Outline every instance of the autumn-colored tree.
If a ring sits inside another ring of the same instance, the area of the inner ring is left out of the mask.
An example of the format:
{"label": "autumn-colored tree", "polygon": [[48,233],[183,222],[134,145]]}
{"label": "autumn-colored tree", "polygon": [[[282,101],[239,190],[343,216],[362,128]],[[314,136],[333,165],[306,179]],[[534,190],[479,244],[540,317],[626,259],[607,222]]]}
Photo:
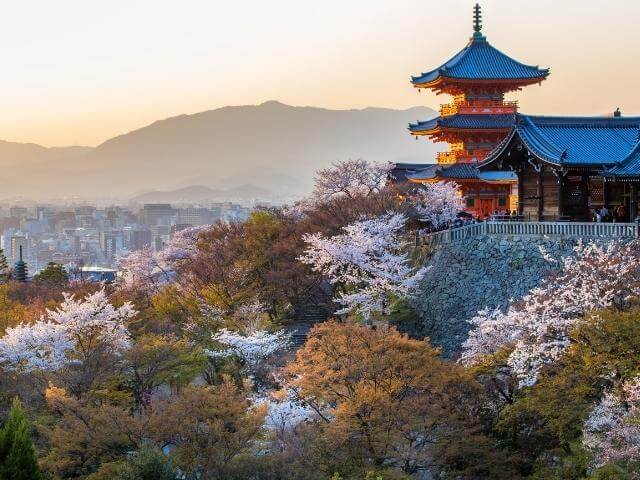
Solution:
{"label": "autumn-colored tree", "polygon": [[174,480],[181,478],[166,456],[159,448],[144,442],[141,448],[131,455],[126,459],[102,464],[97,472],[87,477],[87,480]]}
{"label": "autumn-colored tree", "polygon": [[204,353],[183,339],[179,339],[172,335],[161,336],[157,335],[145,335],[137,340],[130,350],[124,354],[122,369],[124,387],[132,393],[136,406],[140,407],[148,404],[151,396],[157,388],[163,385],[178,387],[183,386],[196,377],[203,368],[205,361]]}
{"label": "autumn-colored tree", "polygon": [[101,464],[120,460],[125,453],[141,445],[143,437],[141,418],[132,416],[127,405],[121,406],[92,399],[78,399],[71,396],[63,389],[51,386],[46,393],[47,404],[56,420],[53,426],[42,425],[41,429],[48,441],[50,448],[43,461],[44,468],[55,478],[73,479],[85,477],[95,471]]}
{"label": "autumn-colored tree", "polygon": [[437,350],[431,347],[427,340],[413,340],[401,334],[393,327],[372,328],[350,323],[327,322],[314,327],[304,348],[299,351],[295,361],[287,367],[292,388],[303,401],[314,409],[322,420],[320,424],[321,438],[343,454],[348,451],[351,466],[393,466],[411,475],[430,466],[435,444],[446,439],[456,429],[456,418],[466,407],[466,394],[475,388],[473,382],[466,381],[461,368],[440,358]]}
{"label": "autumn-colored tree", "polygon": [[42,463],[55,478],[84,478],[106,464],[103,471],[120,469],[122,461],[127,459],[127,453],[141,449],[148,443],[157,448],[170,447],[170,456],[175,466],[191,478],[225,479],[225,473],[241,455],[251,452],[260,436],[265,413],[264,407],[252,407],[247,397],[247,392],[228,380],[220,385],[209,387],[189,386],[178,394],[155,398],[146,408],[135,413],[125,404],[119,405],[111,399],[100,398],[97,394],[90,398],[77,399],[67,394],[62,388],[50,387],[47,391],[47,404],[57,418],[52,428],[42,427],[51,448]]}
{"label": "autumn-colored tree", "polygon": [[288,308],[317,289],[320,279],[296,259],[303,251],[304,244],[299,226],[293,219],[285,217],[281,213],[263,210],[254,212],[248,221],[243,223],[217,224],[200,236],[199,252],[191,263],[181,272],[185,277],[185,284],[192,286],[211,304],[225,310],[231,310],[256,298],[266,307],[266,311],[274,318],[281,318],[288,313]]}
{"label": "autumn-colored tree", "polygon": [[192,478],[205,478],[213,480],[227,479],[226,472],[241,454],[258,451],[256,441],[260,438],[265,412],[264,407],[251,407],[245,391],[230,381],[225,381],[222,385],[207,387],[187,387],[177,398],[162,402],[155,406],[149,416],[149,436],[159,445],[171,445],[171,456],[176,466]]}

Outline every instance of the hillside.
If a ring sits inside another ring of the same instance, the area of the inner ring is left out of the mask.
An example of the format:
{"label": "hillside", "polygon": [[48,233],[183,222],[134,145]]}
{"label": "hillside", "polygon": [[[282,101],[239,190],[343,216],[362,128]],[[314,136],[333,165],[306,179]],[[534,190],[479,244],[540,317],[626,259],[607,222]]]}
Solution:
{"label": "hillside", "polygon": [[111,139],[92,149],[84,147],[50,148],[4,142],[0,143],[0,163],[5,183],[3,198],[19,195],[41,199],[45,190],[48,197],[123,198],[152,190],[172,190],[195,185],[202,185],[216,189],[226,190],[253,184],[282,198],[306,194],[311,185],[314,171],[337,160],[359,157],[374,161],[429,161],[435,149],[429,142],[416,142],[406,131],[407,122],[434,116],[434,111],[419,106],[406,110],[371,108],[359,110],[334,110],[312,107],[295,107],[276,102],[267,102],[256,106],[235,106],[169,118]]}

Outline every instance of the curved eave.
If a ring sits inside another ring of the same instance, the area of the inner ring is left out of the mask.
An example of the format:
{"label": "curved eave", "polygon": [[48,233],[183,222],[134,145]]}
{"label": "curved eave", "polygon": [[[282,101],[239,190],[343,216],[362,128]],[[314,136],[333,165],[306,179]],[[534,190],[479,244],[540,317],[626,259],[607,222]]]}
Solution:
{"label": "curved eave", "polygon": [[418,177],[410,177],[412,178],[408,178],[408,181],[412,183],[416,183],[420,184],[425,183],[435,183],[441,180],[437,179],[439,178],[431,177],[426,177],[422,178]]}
{"label": "curved eave", "polygon": [[448,133],[500,133],[509,131],[509,127],[480,128],[474,127],[462,128],[464,127],[454,127],[438,126],[434,128],[425,130],[413,130],[410,126],[408,130],[413,136],[429,136]]}
{"label": "curved eave", "polygon": [[613,163],[609,168],[609,170],[603,173],[603,176],[611,178],[634,179],[640,178],[640,139],[629,153],[626,158],[621,161]]}
{"label": "curved eave", "polygon": [[[508,150],[516,134],[525,148],[534,156],[541,161],[558,167],[562,162],[561,156],[551,156],[537,147],[529,134],[523,134],[524,132],[517,125],[513,127],[509,133],[487,156],[483,161],[478,164],[479,168],[489,165],[495,161]],[[556,145],[550,145],[546,150],[553,148],[557,149]]]}
{"label": "curved eave", "polygon": [[463,86],[478,85],[494,85],[503,86],[514,89],[534,84],[540,83],[546,79],[550,73],[547,69],[540,77],[520,78],[462,78],[439,75],[432,80],[420,82],[420,77],[412,77],[411,82],[414,88],[425,89],[440,89],[444,86],[457,85]]}
{"label": "curved eave", "polygon": [[517,184],[518,180],[494,180],[484,179],[480,178],[479,181],[483,183],[491,184],[496,185],[512,185]]}

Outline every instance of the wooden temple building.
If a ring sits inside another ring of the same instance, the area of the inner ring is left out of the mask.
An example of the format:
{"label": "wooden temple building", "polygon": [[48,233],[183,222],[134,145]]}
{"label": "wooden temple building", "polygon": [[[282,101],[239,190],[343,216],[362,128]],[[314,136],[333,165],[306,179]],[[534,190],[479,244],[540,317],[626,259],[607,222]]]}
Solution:
{"label": "wooden temple building", "polygon": [[451,150],[437,154],[436,163],[415,164],[397,163],[391,174],[396,180],[417,183],[453,181],[459,185],[466,202],[466,210],[482,220],[495,211],[515,211],[529,221],[587,221],[598,218],[596,212],[611,212],[603,220],[634,221],[640,216],[638,193],[640,186],[640,117],[623,117],[618,108],[612,115],[599,117],[557,117],[519,114],[516,102],[505,101],[505,94],[545,80],[550,70],[522,64],[491,46],[483,34],[480,7],[476,4],[474,9],[473,35],[464,49],[438,68],[410,79],[414,87],[430,89],[453,97],[452,103],[443,105],[437,118],[409,125],[410,133],[417,137],[424,136],[436,142],[448,142]]}
{"label": "wooden temple building", "polygon": [[480,6],[476,4],[474,8],[473,34],[466,46],[449,60],[437,68],[412,78],[411,82],[415,88],[432,90],[439,94],[446,94],[452,96],[452,102],[441,106],[439,117],[430,120],[418,122],[409,126],[410,133],[417,138],[423,136],[435,142],[447,142],[450,150],[438,153],[435,165],[397,164],[395,174],[412,182],[420,183],[442,180],[451,180],[459,184],[468,211],[483,219],[495,211],[516,209],[517,181],[514,173],[500,171],[492,173],[487,171],[479,172],[473,167],[482,161],[507,135],[512,127],[517,108],[517,102],[505,100],[505,94],[519,90],[526,86],[541,83],[549,74],[549,70],[523,64],[509,57],[491,45],[483,34]]}
{"label": "wooden temple building", "polygon": [[557,117],[516,115],[508,136],[481,162],[475,166],[480,175],[484,172],[513,172],[517,177],[517,197],[518,211],[527,219],[539,221],[571,220],[576,221],[590,221],[605,207],[610,217],[622,222],[635,221],[638,216],[638,192],[640,185],[640,117],[624,117],[617,111],[612,117]]}

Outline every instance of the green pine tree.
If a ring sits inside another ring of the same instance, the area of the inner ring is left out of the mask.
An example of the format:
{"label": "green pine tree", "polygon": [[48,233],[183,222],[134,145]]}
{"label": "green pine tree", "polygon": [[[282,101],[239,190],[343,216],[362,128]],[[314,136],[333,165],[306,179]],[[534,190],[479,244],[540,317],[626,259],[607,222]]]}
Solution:
{"label": "green pine tree", "polygon": [[34,282],[46,284],[53,286],[58,286],[63,287],[67,285],[69,281],[69,276],[63,265],[53,262],[49,262],[46,267],[33,278]]}
{"label": "green pine tree", "polygon": [[0,431],[0,480],[41,480],[42,476],[38,466],[36,453],[30,437],[30,425],[25,415],[20,400],[17,398],[14,400],[7,420]]}

